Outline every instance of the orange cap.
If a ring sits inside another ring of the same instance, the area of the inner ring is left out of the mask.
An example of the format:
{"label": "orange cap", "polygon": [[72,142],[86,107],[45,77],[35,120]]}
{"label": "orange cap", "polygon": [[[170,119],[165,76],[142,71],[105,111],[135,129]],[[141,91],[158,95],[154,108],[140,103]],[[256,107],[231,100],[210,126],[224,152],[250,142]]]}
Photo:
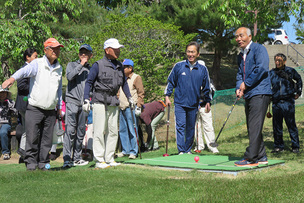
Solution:
{"label": "orange cap", "polygon": [[55,38],[51,38],[47,39],[44,43],[44,48],[49,47],[59,47],[57,46],[61,47],[65,47],[63,45],[58,42]]}

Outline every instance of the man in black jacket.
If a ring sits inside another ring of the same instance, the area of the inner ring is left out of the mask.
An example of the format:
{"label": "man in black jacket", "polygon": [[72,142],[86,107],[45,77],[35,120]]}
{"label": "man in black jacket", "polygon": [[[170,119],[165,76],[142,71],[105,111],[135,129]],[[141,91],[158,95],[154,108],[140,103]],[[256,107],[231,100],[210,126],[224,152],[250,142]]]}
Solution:
{"label": "man in black jacket", "polygon": [[270,72],[272,88],[272,97],[273,105],[272,103],[273,117],[273,123],[274,145],[274,149],[271,153],[276,153],[284,151],[283,130],[282,124],[284,119],[288,129],[290,135],[292,146],[292,152],[299,153],[299,142],[298,131],[295,120],[295,100],[298,99],[302,92],[302,81],[301,77],[296,70],[290,67],[285,66],[286,62],[286,56],[281,53],[277,53],[274,57],[276,68],[272,69]]}
{"label": "man in black jacket", "polygon": [[[23,133],[20,140],[20,147],[17,151],[17,152],[21,157],[22,161],[24,159],[25,155],[25,145],[26,141],[25,124],[25,113],[28,103],[29,88],[30,82],[30,78],[23,78],[18,80],[17,81],[17,85],[18,91],[16,99],[15,107],[18,111],[21,116],[21,121],[23,129]],[[37,52],[35,48],[30,48],[26,49],[23,55],[23,60],[24,58],[25,64],[20,68],[22,68],[38,57],[38,56]]]}

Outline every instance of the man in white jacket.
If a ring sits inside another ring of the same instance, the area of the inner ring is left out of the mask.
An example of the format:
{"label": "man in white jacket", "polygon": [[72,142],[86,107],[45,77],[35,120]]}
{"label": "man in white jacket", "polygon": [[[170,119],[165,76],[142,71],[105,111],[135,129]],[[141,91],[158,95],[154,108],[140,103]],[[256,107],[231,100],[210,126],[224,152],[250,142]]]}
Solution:
{"label": "man in white jacket", "polygon": [[[26,148],[25,163],[28,170],[36,170],[37,167],[42,170],[47,170],[46,165],[50,163],[49,156],[49,152],[51,148],[54,127],[56,120],[56,110],[55,112],[56,105],[59,107],[58,114],[61,115],[62,86],[62,68],[57,59],[58,59],[60,52],[60,47],[64,47],[55,38],[49,38],[44,43],[44,49],[45,55],[41,58],[36,59],[16,72],[8,79],[2,83],[2,87],[5,88],[9,87],[18,79],[29,77],[31,78],[29,96],[28,98],[29,104],[27,108],[25,118],[27,139],[26,140]],[[40,126],[40,134],[37,133]]]}

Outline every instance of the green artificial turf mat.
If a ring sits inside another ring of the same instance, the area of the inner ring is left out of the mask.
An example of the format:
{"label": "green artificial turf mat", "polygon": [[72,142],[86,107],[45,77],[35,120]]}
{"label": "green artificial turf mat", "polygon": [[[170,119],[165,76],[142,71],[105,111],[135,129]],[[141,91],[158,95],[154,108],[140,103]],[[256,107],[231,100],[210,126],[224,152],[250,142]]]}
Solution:
{"label": "green artificial turf mat", "polygon": [[[139,164],[155,166],[170,167],[168,168],[193,169],[204,170],[217,172],[224,171],[230,171],[235,172],[262,168],[285,163],[283,160],[268,160],[268,164],[266,164],[253,167],[238,167],[234,165],[234,162],[242,159],[243,158],[217,155],[208,155],[186,154],[181,155],[172,155],[165,157],[161,157],[142,159],[130,160],[123,162],[126,163]],[[197,156],[199,157],[199,161],[196,163],[193,159]]]}

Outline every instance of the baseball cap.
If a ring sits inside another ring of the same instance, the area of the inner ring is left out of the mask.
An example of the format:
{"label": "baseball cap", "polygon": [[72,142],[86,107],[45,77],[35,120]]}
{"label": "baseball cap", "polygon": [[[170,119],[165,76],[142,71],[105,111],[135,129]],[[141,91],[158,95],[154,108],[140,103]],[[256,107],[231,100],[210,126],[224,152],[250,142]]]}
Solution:
{"label": "baseball cap", "polygon": [[91,52],[93,51],[90,45],[88,44],[84,44],[80,46],[79,50],[84,49],[85,49]]}
{"label": "baseball cap", "polygon": [[63,45],[58,42],[55,38],[51,38],[47,39],[44,43],[44,48],[49,47],[59,47],[57,46],[61,47],[65,47]]}
{"label": "baseball cap", "polygon": [[130,66],[134,67],[134,62],[130,59],[124,59],[123,64],[123,65]]}
{"label": "baseball cap", "polygon": [[120,42],[118,40],[114,38],[111,38],[109,39],[104,42],[104,49],[108,48],[110,47],[115,49],[122,48],[125,46],[118,43]]}

